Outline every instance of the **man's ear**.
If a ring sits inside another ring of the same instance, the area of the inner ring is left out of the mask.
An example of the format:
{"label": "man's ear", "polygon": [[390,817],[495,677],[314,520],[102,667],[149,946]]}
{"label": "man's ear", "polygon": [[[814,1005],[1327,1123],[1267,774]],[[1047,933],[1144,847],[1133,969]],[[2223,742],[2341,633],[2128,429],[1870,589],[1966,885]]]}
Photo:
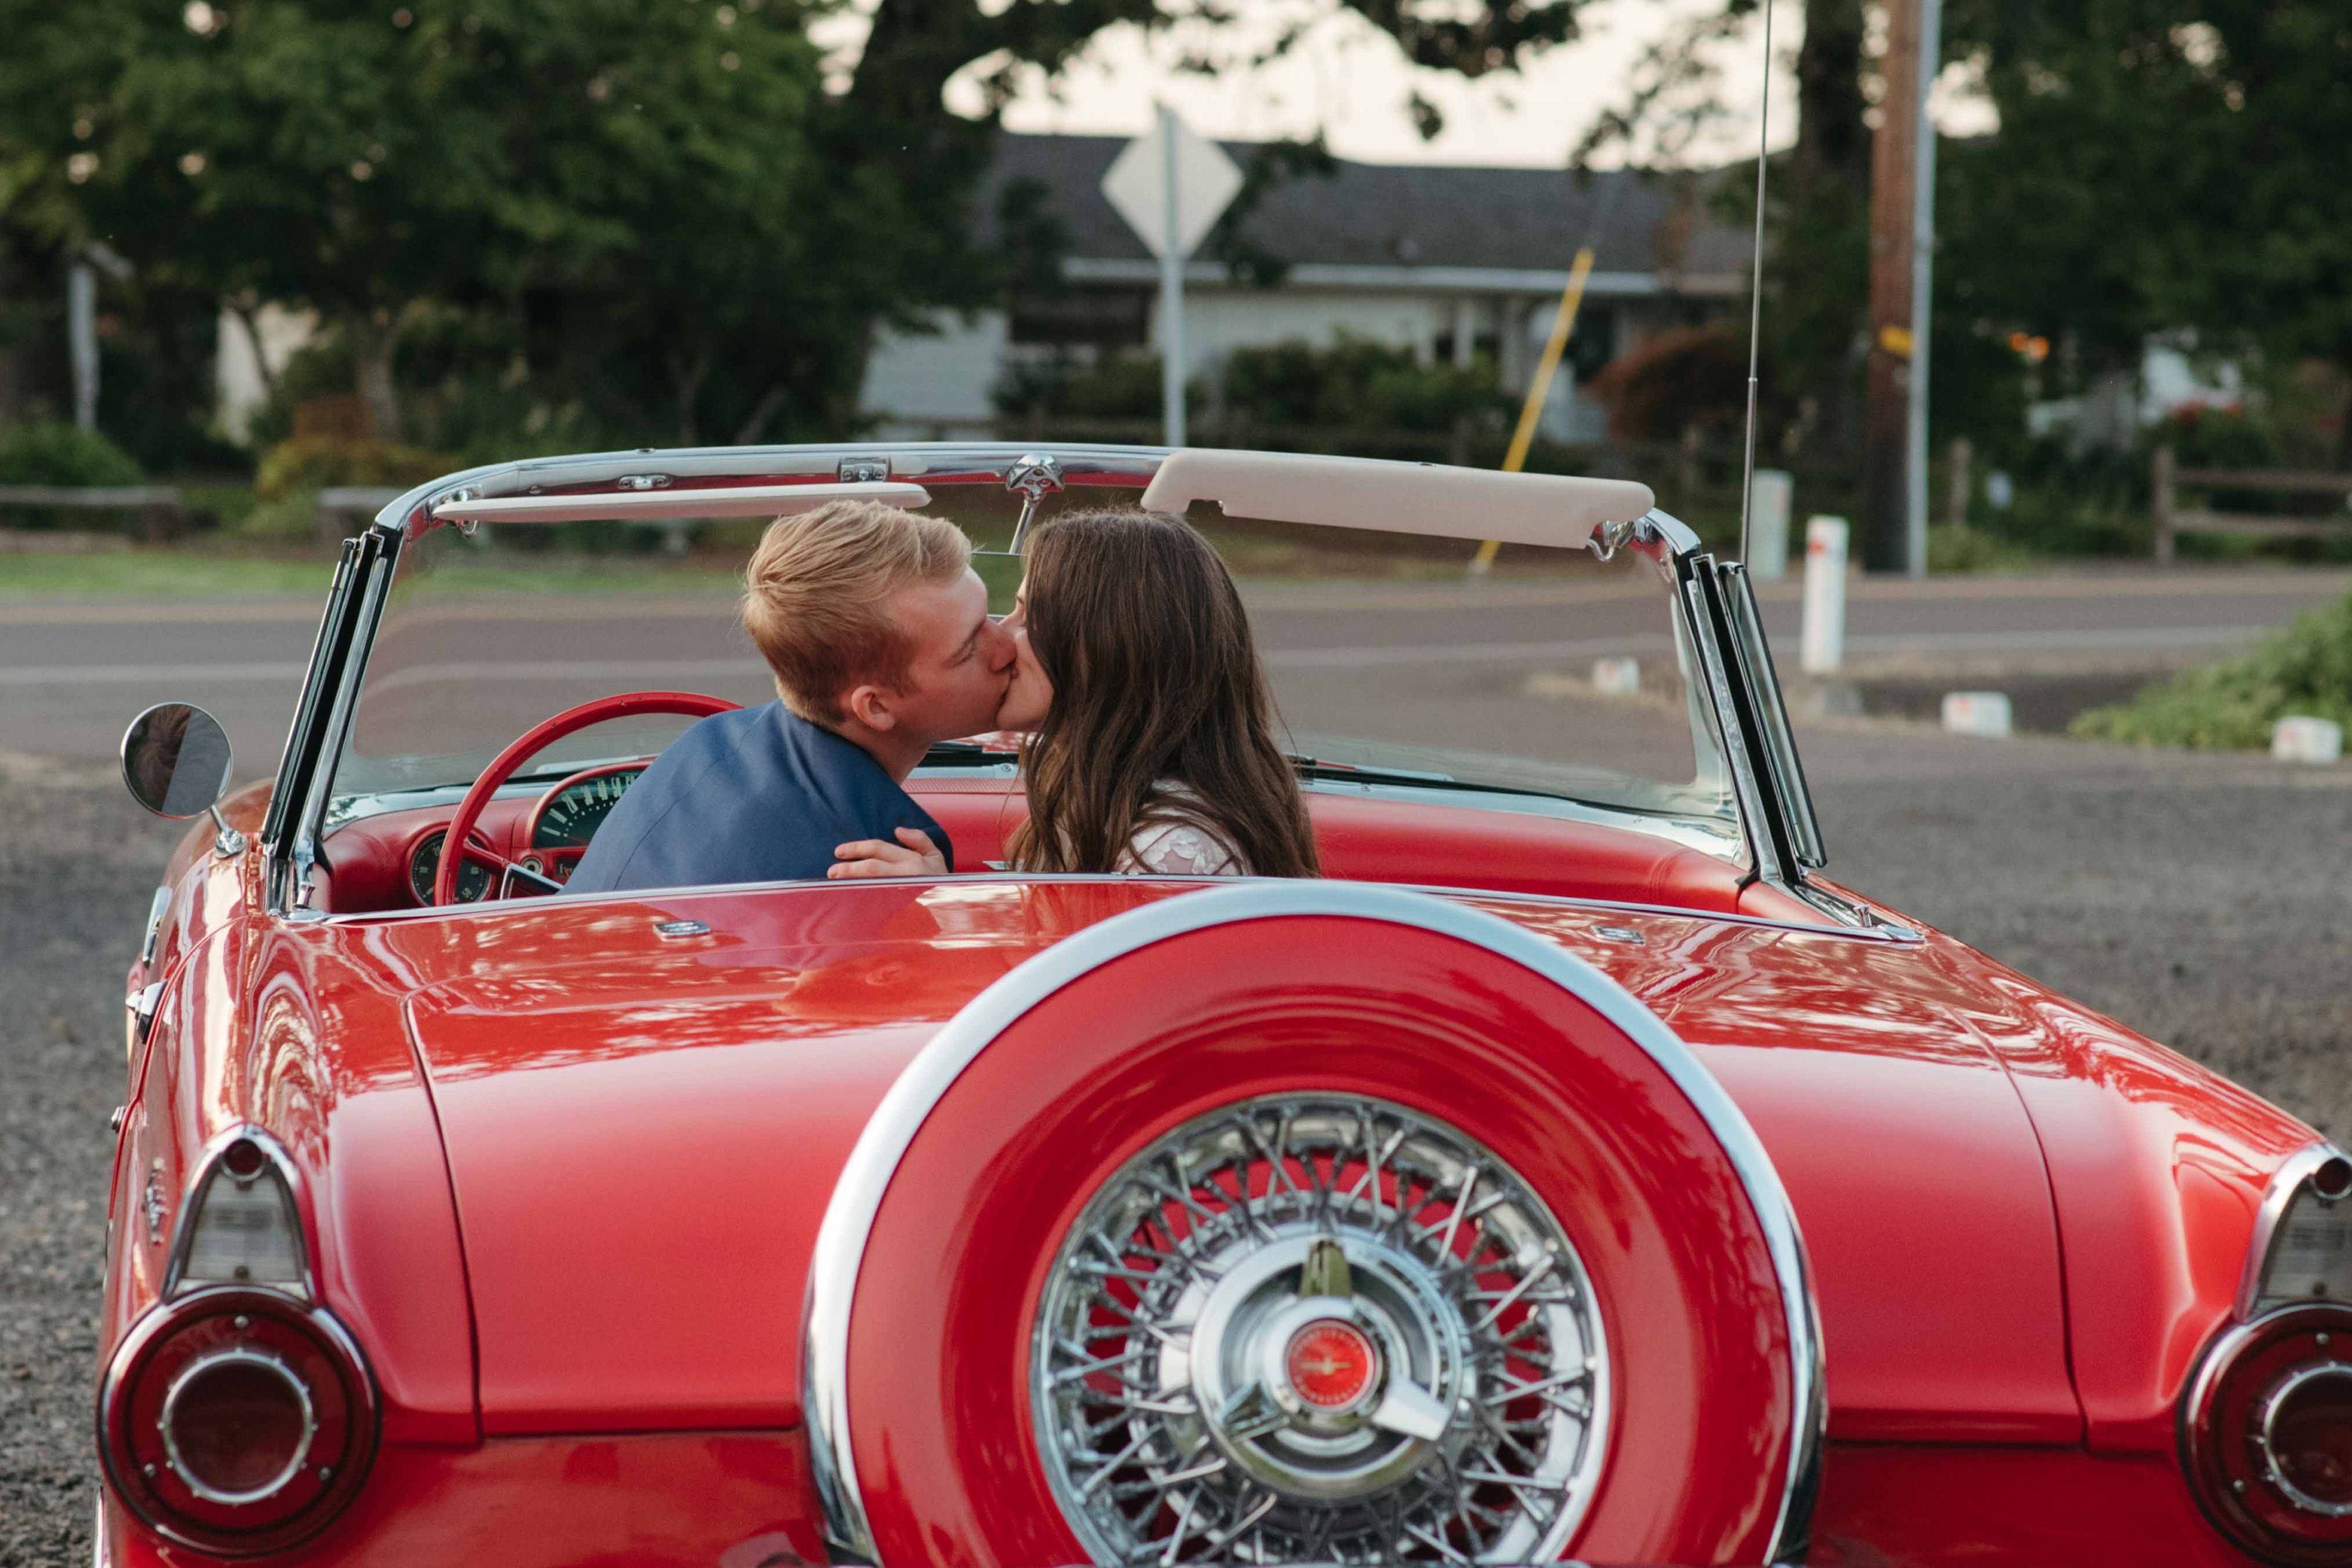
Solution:
{"label": "man's ear", "polygon": [[891,703],[892,694],[875,685],[866,684],[855,686],[842,698],[841,706],[845,716],[870,731],[884,734],[896,727],[896,715]]}

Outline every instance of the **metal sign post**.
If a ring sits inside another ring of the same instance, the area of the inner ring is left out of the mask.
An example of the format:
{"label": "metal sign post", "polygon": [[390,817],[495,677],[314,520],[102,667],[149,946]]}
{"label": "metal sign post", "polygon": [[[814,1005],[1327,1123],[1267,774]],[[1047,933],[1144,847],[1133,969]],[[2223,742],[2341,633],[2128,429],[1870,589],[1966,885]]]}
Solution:
{"label": "metal sign post", "polygon": [[1184,390],[1187,368],[1182,300],[1184,263],[1241,189],[1243,172],[1222,149],[1189,130],[1171,108],[1162,104],[1151,132],[1129,143],[1110,166],[1100,185],[1106,198],[1160,262],[1160,287],[1158,338],[1163,363],[1163,434],[1166,445],[1177,447],[1185,443]]}
{"label": "metal sign post", "polygon": [[1932,261],[1935,241],[1935,189],[1937,131],[1928,113],[1928,96],[1940,68],[1941,0],[1918,0],[1919,26],[1916,103],[1917,123],[1914,153],[1910,313],[1912,343],[1907,395],[1906,445],[1906,570],[1910,578],[1925,577],[1927,564],[1929,350],[1932,329]]}
{"label": "metal sign post", "polygon": [[[1172,449],[1185,445],[1185,365],[1182,295],[1184,255],[1173,244],[1163,246],[1160,257],[1161,299],[1160,335],[1162,361],[1163,444]],[[1176,118],[1173,110],[1163,103],[1158,110],[1163,185],[1164,233],[1173,235],[1181,229],[1181,187]]]}

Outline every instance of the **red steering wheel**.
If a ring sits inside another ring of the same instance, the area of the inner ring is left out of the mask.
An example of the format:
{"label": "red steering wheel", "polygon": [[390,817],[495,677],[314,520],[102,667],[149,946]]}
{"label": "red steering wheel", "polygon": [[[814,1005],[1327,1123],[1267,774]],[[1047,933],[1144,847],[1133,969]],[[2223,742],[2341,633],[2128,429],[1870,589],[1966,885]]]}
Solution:
{"label": "red steering wheel", "polygon": [[460,802],[446,829],[435,878],[433,904],[437,906],[457,904],[457,883],[461,857],[470,857],[492,869],[503,883],[521,868],[470,838],[482,810],[521,764],[548,746],[593,725],[625,716],[658,713],[700,717],[738,709],[741,705],[712,696],[679,692],[638,692],[596,699],[562,712],[524,733],[488,764]]}

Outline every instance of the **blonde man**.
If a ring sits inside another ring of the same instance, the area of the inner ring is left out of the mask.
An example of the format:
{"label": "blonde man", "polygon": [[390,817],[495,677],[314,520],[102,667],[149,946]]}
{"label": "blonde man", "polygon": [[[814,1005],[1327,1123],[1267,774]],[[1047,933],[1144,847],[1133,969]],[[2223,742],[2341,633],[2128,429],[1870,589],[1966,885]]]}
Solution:
{"label": "blonde man", "polygon": [[935,742],[990,729],[1013,674],[1013,641],[988,617],[986,588],[970,567],[970,543],[952,524],[867,501],[839,501],[772,523],[749,565],[742,622],[775,676],[780,701],[700,720],[661,754],[614,808],[567,884],[572,893],[824,878],[845,841],[894,841],[903,832],[924,834],[954,864],[947,834],[903,789],[903,781]]}

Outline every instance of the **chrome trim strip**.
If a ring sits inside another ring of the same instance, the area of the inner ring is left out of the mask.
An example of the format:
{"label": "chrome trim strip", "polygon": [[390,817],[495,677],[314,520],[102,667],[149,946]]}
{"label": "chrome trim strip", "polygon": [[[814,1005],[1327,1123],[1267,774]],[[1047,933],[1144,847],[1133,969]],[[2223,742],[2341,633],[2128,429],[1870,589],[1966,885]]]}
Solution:
{"label": "chrome trim strip", "polygon": [[[1429,884],[1393,883],[1326,878],[1345,886],[1385,889],[1458,900],[1490,900],[1595,912],[1643,915],[1846,940],[1916,946],[1926,940],[1919,931],[1872,918],[1871,925],[1817,924],[1737,913],[1532,893]],[[992,869],[986,873],[859,879],[856,885],[956,885],[982,881],[1017,885],[1084,883],[1171,884],[1223,887],[1284,879],[1188,876],[1157,873],[1021,873]],[[668,898],[727,896],[843,886],[833,880],[811,879],[543,895],[527,900],[528,908],[540,909],[559,902],[583,904]],[[486,901],[463,905],[418,907],[321,915],[317,924],[342,925],[438,918],[488,918],[515,910],[509,902]]]}
{"label": "chrome trim strip", "polygon": [[[268,1291],[314,1306],[320,1304],[300,1175],[287,1151],[275,1136],[255,1124],[238,1122],[208,1140],[181,1196],[158,1301],[166,1303],[188,1291],[224,1288]],[[270,1168],[284,1185],[292,1211],[295,1251],[302,1276],[299,1290],[289,1291],[274,1283],[208,1281],[184,1288],[183,1274],[191,1249],[199,1199],[230,1144],[247,1139],[260,1148]]]}
{"label": "chrome trim strip", "polygon": [[1397,890],[1326,882],[1253,881],[1131,910],[1077,933],[1012,969],[961,1009],[902,1071],[874,1113],[847,1160],[826,1210],[812,1260],[804,1332],[803,1407],[828,1545],[836,1563],[876,1563],[877,1556],[850,1444],[846,1383],[849,1326],[865,1246],[892,1176],[929,1113],[959,1076],[1005,1029],[1063,988],[1104,965],[1157,942],[1216,925],[1308,915],[1368,919],[1411,926],[1472,943],[1554,982],[1619,1026],[1661,1066],[1700,1113],[1734,1164],[1766,1236],[1781,1295],[1793,1365],[1790,1462],[1769,1558],[1777,1563],[1801,1554],[1818,1485],[1826,1413],[1822,1337],[1805,1249],[1793,1207],[1760,1141],[1728,1094],[1680,1039],[1601,970],[1496,915]]}
{"label": "chrome trim strip", "polygon": [[[318,857],[323,821],[331,800],[331,783],[342,754],[398,560],[397,547],[381,538],[364,539],[354,570],[362,575],[353,587],[362,595],[310,774],[300,781],[301,798],[291,829],[289,885],[284,890],[286,904],[299,907],[307,902],[309,874]],[[290,913],[281,905],[272,912]]]}
{"label": "chrome trim strip", "polygon": [[1649,543],[1643,535],[1643,529],[1669,552],[1677,555],[1696,554],[1703,548],[1701,539],[1695,530],[1671,515],[1654,507],[1641,519],[1642,528],[1636,530],[1636,543]]}
{"label": "chrome trim strip", "polygon": [[172,904],[173,890],[169,883],[158,886],[152,898],[143,934],[140,955],[142,968],[152,967],[157,953],[162,931]]}
{"label": "chrome trim strip", "polygon": [[2295,1196],[2327,1161],[2347,1158],[2334,1144],[2319,1139],[2297,1150],[2284,1162],[2271,1178],[2256,1215],[2233,1310],[2234,1320],[2242,1323],[2254,1318],[2281,1227]]}
{"label": "chrome trim strip", "polygon": [[1730,771],[1733,795],[1756,874],[1770,884],[1786,887],[1797,867],[1784,864],[1732,686],[1729,664],[1733,651],[1725,647],[1709,603],[1711,559],[1702,557],[1676,557],[1675,601],[1688,629],[1707,691],[1717,745]]}
{"label": "chrome trim strip", "polygon": [[293,806],[283,787],[289,777],[299,773],[304,737],[313,727],[337,628],[347,603],[357,561],[364,548],[358,539],[347,540],[341,552],[288,735],[260,835],[264,853],[274,862],[284,849],[284,834]]}
{"label": "chrome trim strip", "polygon": [[1717,571],[1738,664],[1745,676],[1763,734],[1760,737],[1780,807],[1801,868],[1818,869],[1826,864],[1826,854],[1817,813],[1794,739],[1782,691],[1748,570],[1742,562],[1719,565]]}
{"label": "chrome trim strip", "polygon": [[1156,446],[1074,442],[833,443],[765,446],[654,449],[576,455],[488,465],[443,476],[405,492],[377,514],[373,528],[394,539],[412,538],[441,524],[431,515],[431,505],[466,488],[474,498],[493,498],[583,485],[607,485],[652,469],[677,478],[807,477],[814,481],[837,482],[843,460],[880,460],[889,479],[920,481],[944,474],[985,473],[1000,483],[1024,458],[1043,452],[1062,462],[1068,484],[1086,485],[1103,476],[1135,481],[1139,489],[1171,449]]}

